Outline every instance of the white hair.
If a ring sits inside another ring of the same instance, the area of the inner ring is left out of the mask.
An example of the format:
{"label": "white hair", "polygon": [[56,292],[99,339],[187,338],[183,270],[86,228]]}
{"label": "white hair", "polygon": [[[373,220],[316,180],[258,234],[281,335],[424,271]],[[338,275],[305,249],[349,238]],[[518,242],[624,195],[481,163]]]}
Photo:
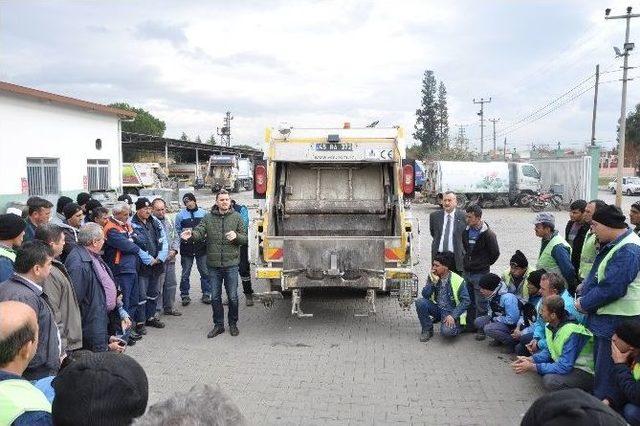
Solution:
{"label": "white hair", "polygon": [[114,204],[112,208],[112,212],[113,214],[117,214],[122,212],[126,210],[130,212],[130,207],[128,203],[124,201],[119,201]]}
{"label": "white hair", "polygon": [[78,233],[78,243],[83,246],[89,246],[95,241],[100,239],[104,237],[103,229],[97,223],[91,222],[82,225]]}

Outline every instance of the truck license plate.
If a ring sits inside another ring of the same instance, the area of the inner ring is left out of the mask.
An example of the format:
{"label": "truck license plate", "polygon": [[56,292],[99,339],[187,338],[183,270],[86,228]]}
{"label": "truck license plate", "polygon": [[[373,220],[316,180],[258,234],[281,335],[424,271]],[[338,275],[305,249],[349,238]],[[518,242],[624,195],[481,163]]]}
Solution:
{"label": "truck license plate", "polygon": [[316,151],[353,151],[353,147],[352,143],[317,143],[315,146]]}

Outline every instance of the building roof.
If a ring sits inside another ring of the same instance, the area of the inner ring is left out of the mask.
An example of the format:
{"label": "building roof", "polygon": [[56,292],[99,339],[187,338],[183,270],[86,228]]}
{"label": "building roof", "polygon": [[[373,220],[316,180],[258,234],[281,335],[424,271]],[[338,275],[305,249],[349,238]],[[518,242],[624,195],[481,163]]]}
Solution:
{"label": "building roof", "polygon": [[0,92],[6,92],[12,94],[44,101],[54,102],[60,104],[65,105],[116,116],[122,119],[132,119],[136,117],[136,113],[100,104],[64,96],[42,91],[6,82],[0,81]]}

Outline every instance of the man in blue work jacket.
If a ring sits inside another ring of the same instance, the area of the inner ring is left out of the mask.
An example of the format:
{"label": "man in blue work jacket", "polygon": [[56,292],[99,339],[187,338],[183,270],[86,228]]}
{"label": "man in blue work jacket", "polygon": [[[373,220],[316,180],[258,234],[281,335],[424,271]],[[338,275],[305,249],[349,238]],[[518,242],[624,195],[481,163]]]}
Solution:
{"label": "man in blue work jacket", "polygon": [[575,301],[576,309],[587,313],[587,326],[594,336],[595,384],[593,394],[600,399],[610,398],[617,401],[620,391],[613,382],[614,370],[611,349],[611,340],[616,328],[621,322],[640,318],[640,237],[627,228],[626,219],[620,209],[612,205],[608,205],[594,212],[590,228],[597,236],[601,246],[590,272],[582,284],[582,296]]}

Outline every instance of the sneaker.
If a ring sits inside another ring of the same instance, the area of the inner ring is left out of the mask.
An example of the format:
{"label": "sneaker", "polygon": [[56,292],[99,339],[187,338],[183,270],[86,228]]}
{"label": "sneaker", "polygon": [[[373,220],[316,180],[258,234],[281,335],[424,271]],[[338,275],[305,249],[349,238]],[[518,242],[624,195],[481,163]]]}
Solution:
{"label": "sneaker", "polygon": [[181,297],[182,302],[182,306],[186,306],[190,304],[191,300],[189,296],[187,295]]}
{"label": "sneaker", "polygon": [[421,343],[422,342],[426,342],[430,340],[433,336],[433,330],[431,329],[432,330],[427,330],[422,332],[419,339]]}
{"label": "sneaker", "polygon": [[130,346],[134,346],[136,344],[136,340],[129,338],[127,342],[127,345]]}
{"label": "sneaker", "polygon": [[175,316],[181,316],[182,314],[181,312],[173,308],[169,309],[165,309],[164,311],[164,315]]}
{"label": "sneaker", "polygon": [[137,333],[141,335],[146,335],[147,333],[147,331],[145,325],[142,323],[138,323],[135,330],[136,332]]}
{"label": "sneaker", "polygon": [[156,328],[164,328],[165,326],[165,324],[157,318],[156,317],[152,317],[146,321],[145,325],[148,326]]}
{"label": "sneaker", "polygon": [[246,296],[245,294],[245,298],[246,306],[248,306],[249,307],[254,305],[253,296],[252,294],[247,294]]}
{"label": "sneaker", "polygon": [[213,338],[220,334],[224,333],[225,331],[224,327],[216,325],[207,335],[207,338]]}
{"label": "sneaker", "polygon": [[480,332],[476,334],[475,339],[475,340],[480,341],[482,341],[486,339],[486,334],[484,333],[480,333]]}
{"label": "sneaker", "polygon": [[207,304],[211,304],[212,302],[211,295],[207,294],[204,294],[201,299],[202,303]]}
{"label": "sneaker", "polygon": [[231,336],[237,336],[239,335],[239,331],[238,327],[234,324],[230,325],[229,326]]}

